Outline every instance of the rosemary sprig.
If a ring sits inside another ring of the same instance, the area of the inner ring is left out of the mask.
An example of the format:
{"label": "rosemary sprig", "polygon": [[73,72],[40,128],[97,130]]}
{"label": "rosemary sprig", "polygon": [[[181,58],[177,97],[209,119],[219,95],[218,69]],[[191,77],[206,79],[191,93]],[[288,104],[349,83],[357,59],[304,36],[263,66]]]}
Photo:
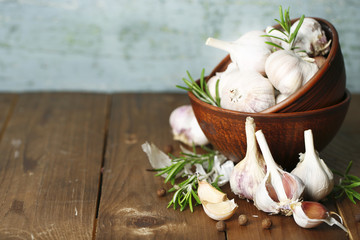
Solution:
{"label": "rosemary sprig", "polygon": [[[194,146],[193,149],[193,153],[187,153],[181,152],[180,157],[176,157],[170,154],[172,158],[172,163],[170,166],[158,169],[154,169],[154,171],[158,171],[157,176],[168,174],[164,181],[165,183],[169,182],[174,186],[167,192],[174,192],[173,196],[171,200],[168,204],[168,209],[172,204],[175,210],[179,205],[181,211],[183,211],[188,205],[192,213],[193,211],[193,206],[201,204],[200,200],[197,194],[198,180],[206,179],[209,176],[204,176],[195,174],[183,174],[182,177],[186,179],[176,185],[175,182],[177,175],[184,171],[185,167],[191,168],[196,164],[201,164],[206,172],[206,174],[210,175],[213,171],[214,159],[218,152],[210,149],[204,146],[201,147],[207,152],[203,154],[197,154]],[[219,189],[217,183],[219,176],[214,180],[213,186]]]}
{"label": "rosemary sprig", "polygon": [[[280,20],[276,19],[274,20],[280,25],[282,29],[276,29],[274,28],[269,31],[270,34],[273,31],[277,31],[284,35],[284,38],[272,35],[262,35],[265,37],[269,37],[274,38],[287,43],[290,45],[290,50],[293,50],[297,48],[294,46],[296,37],[306,15],[302,15],[299,20],[299,22],[296,28],[292,34],[291,31],[291,21],[289,11],[290,8],[286,9],[283,12],[282,6],[279,6]],[[264,42],[266,43],[273,46],[277,48],[284,49],[283,47],[275,43],[271,42]]]}
{"label": "rosemary sprig", "polygon": [[353,189],[360,186],[360,178],[356,176],[348,174],[352,165],[352,161],[350,161],[346,169],[344,174],[336,170],[332,170],[333,173],[341,177],[339,182],[340,183],[335,185],[332,194],[335,198],[339,198],[343,196],[344,194],[349,198],[352,203],[356,204],[355,198],[356,199],[360,201],[360,193]]}
{"label": "rosemary sprig", "polygon": [[220,79],[217,80],[216,85],[216,89],[215,98],[212,97],[206,82],[204,78],[205,70],[206,69],[202,69],[201,75],[200,78],[200,86],[197,84],[188,71],[187,72],[188,78],[190,79],[183,78],[184,83],[188,86],[186,87],[177,85],[175,86],[179,88],[187,91],[191,91],[196,97],[205,102],[212,105],[220,107],[220,102],[219,91],[218,86],[219,88],[219,81]]}

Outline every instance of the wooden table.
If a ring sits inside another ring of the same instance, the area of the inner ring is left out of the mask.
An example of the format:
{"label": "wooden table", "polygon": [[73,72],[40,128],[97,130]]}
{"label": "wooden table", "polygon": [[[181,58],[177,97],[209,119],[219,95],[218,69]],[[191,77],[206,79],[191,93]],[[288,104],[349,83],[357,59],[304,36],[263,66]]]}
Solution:
{"label": "wooden table", "polygon": [[[217,232],[214,221],[207,217],[200,206],[196,206],[193,214],[188,210],[181,212],[165,208],[172,195],[159,198],[155,191],[161,187],[169,188],[160,177],[155,177],[153,172],[146,171],[150,166],[140,146],[146,141],[152,142],[161,148],[170,144],[176,147],[178,143],[173,141],[168,122],[170,112],[177,106],[189,103],[186,94],[116,94],[112,95],[80,93],[42,93],[4,94],[0,95],[0,214],[0,239],[254,239],[360,239],[360,223],[355,221],[355,215],[360,213],[360,203],[354,205],[347,198],[327,205],[342,215],[349,230],[348,236],[339,227],[323,224],[315,229],[303,229],[297,226],[291,217],[279,216],[269,216],[274,226],[269,230],[261,230],[261,220],[268,215],[257,210],[252,203],[245,200],[237,200],[239,207],[234,217],[227,221],[227,232]],[[355,161],[351,173],[360,176],[360,95],[354,95],[346,120],[336,137],[321,154],[331,168],[343,171],[350,160]],[[242,213],[247,214],[249,221],[248,226],[238,226],[236,217]],[[223,189],[232,197],[228,186]]]}

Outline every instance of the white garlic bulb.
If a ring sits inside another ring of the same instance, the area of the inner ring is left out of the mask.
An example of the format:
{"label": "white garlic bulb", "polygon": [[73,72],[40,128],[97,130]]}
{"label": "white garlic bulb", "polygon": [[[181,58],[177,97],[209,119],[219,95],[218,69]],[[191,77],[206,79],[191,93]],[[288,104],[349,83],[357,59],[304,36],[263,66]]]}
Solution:
{"label": "white garlic bulb", "polygon": [[209,143],[209,142],[199,125],[192,108],[191,105],[185,105],[175,108],[170,115],[169,121],[171,126],[174,139],[182,142],[190,146],[194,145],[205,145]]}
{"label": "white garlic bulb", "polygon": [[269,80],[277,90],[279,90],[281,94],[290,95],[295,92],[309,80],[313,77],[313,76],[318,70],[317,64],[305,61],[299,56],[292,51],[282,50],[278,50],[270,55],[267,59],[265,65],[265,71],[267,76]]}
{"label": "white garlic bulb", "polygon": [[[328,53],[330,49],[330,45],[331,41],[328,41],[326,35],[321,26],[319,22],[312,18],[305,18],[297,34],[294,44],[294,46],[298,48],[299,51],[304,50],[307,54],[311,56],[315,56],[324,55]],[[291,33],[295,30],[299,22],[298,19],[291,27]]]}
{"label": "white garlic bulb", "polygon": [[[343,226],[341,217],[334,212],[329,212],[321,203],[315,202],[303,201],[305,202],[297,202],[290,205],[291,209],[293,212],[293,217],[296,223],[300,226],[304,228],[313,228],[319,225],[324,222],[331,226],[335,224],[346,232],[348,230]],[[332,217],[331,218],[331,214],[337,215],[340,219],[341,223]]]}
{"label": "white garlic bulb", "polygon": [[230,177],[230,183],[231,191],[237,195],[241,198],[245,198],[251,200],[253,200],[256,190],[259,184],[265,176],[265,163],[263,158],[261,154],[258,149],[256,141],[255,132],[255,125],[253,117],[247,117],[246,120],[245,126],[247,145],[247,149],[245,158],[235,165]]}
{"label": "white garlic bulb", "polygon": [[221,91],[226,82],[229,78],[226,77],[227,75],[233,71],[237,71],[238,69],[237,65],[235,63],[231,62],[227,67],[227,69],[223,72],[218,72],[212,77],[208,80],[207,85],[211,96],[215,99],[216,95],[216,86],[218,79],[219,81],[218,89],[219,91],[219,96],[221,99],[222,95],[222,91]]}
{"label": "white garlic bulb", "polygon": [[265,62],[267,58],[271,53],[271,46],[265,43],[265,41],[272,41],[267,37],[261,37],[266,33],[262,31],[252,31],[247,33],[242,36],[237,40],[233,42],[228,42],[212,38],[208,38],[206,42],[206,46],[207,45],[227,51],[230,55],[231,60],[242,70],[244,69],[249,70],[256,71],[263,75],[265,74]]}
{"label": "white garlic bulb", "polygon": [[266,212],[275,214],[280,213],[288,216],[292,214],[290,207],[291,203],[298,202],[304,190],[304,185],[300,178],[296,177],[296,176],[281,169],[275,162],[272,156],[264,135],[261,130],[255,132],[257,141],[259,145],[265,161],[267,168],[267,172],[264,178],[259,185],[255,194],[254,201],[254,205],[260,210]]}
{"label": "white garlic bulb", "polygon": [[222,88],[221,93],[221,99],[220,103],[222,108],[244,112],[259,112],[268,108],[274,105],[275,103],[274,89],[271,83],[267,79],[257,72],[253,71],[239,70],[235,70],[230,73],[224,77],[223,77],[221,81],[226,80],[225,84]]}
{"label": "white garlic bulb", "polygon": [[304,198],[311,200],[318,201],[322,199],[328,195],[332,190],[334,186],[333,173],[327,166],[324,161],[320,158],[314,147],[313,135],[311,129],[304,132],[305,144],[305,153],[300,155],[300,161],[295,168],[291,173],[299,177],[303,181],[305,185]]}

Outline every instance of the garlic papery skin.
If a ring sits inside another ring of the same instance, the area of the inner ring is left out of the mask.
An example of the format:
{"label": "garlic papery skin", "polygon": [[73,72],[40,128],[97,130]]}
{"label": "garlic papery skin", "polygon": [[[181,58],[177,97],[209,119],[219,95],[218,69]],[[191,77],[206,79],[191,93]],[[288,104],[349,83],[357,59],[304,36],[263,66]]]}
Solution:
{"label": "garlic papery skin", "polygon": [[267,167],[267,171],[265,176],[259,185],[255,194],[254,201],[255,206],[259,209],[265,212],[277,214],[277,213],[281,213],[288,216],[292,214],[290,207],[291,203],[299,201],[300,197],[301,197],[305,187],[301,179],[292,174],[285,171],[280,168],[275,162],[272,156],[264,135],[261,130],[260,130],[255,133],[257,141],[259,145]]}
{"label": "garlic papery skin", "polygon": [[182,142],[189,146],[198,145],[205,145],[209,143],[209,142],[205,135],[202,131],[199,125],[192,109],[191,105],[185,105],[175,108],[170,115],[169,121],[171,126],[174,139]]}
{"label": "garlic papery skin", "polygon": [[[303,201],[305,202],[298,202],[291,204],[290,208],[293,212],[293,217],[296,223],[300,226],[304,228],[313,228],[319,225],[324,222],[331,226],[335,224],[346,232],[348,231],[343,225],[342,219],[337,213],[333,212],[329,212],[321,203],[315,202]],[[332,214],[338,216],[341,222],[339,222],[331,216]]]}
{"label": "garlic papery skin", "polygon": [[266,171],[265,168],[265,162],[261,154],[258,149],[256,141],[255,132],[256,126],[253,117],[246,117],[245,127],[247,144],[247,149],[246,153],[245,158],[235,165],[232,172],[230,176],[230,183],[231,191],[237,195],[241,198],[245,198],[251,200],[253,200],[257,187],[265,176]]}
{"label": "garlic papery skin", "polygon": [[314,147],[314,143],[312,131],[311,129],[304,131],[305,147],[305,153],[300,155],[300,161],[295,168],[291,173],[297,176],[304,182],[305,186],[304,194],[304,198],[309,200],[318,201],[326,197],[332,190],[334,186],[334,179],[332,171],[330,170],[322,159],[321,160],[318,153]]}
{"label": "garlic papery skin", "polygon": [[222,108],[243,112],[247,112],[251,113],[255,112],[259,112],[268,108],[275,104],[275,98],[274,89],[271,83],[267,79],[257,72],[253,71],[241,70],[234,70],[221,80],[221,81],[225,79],[226,83],[222,88],[221,95],[221,99],[220,104]]}
{"label": "garlic papery skin", "polygon": [[263,75],[265,75],[265,62],[267,58],[271,53],[271,46],[265,43],[267,41],[272,41],[267,37],[261,37],[266,33],[262,31],[252,31],[247,33],[242,36],[237,40],[232,42],[228,42],[212,38],[207,38],[206,45],[210,46],[227,51],[230,55],[231,60],[242,70],[250,70],[258,72]]}
{"label": "garlic papery skin", "polygon": [[305,61],[299,56],[292,51],[284,50],[278,50],[270,55],[267,59],[265,65],[265,71],[268,79],[272,84],[280,93],[288,96],[292,94],[297,91],[300,87],[313,77],[313,76],[318,70],[317,64]]}
{"label": "garlic papery skin", "polygon": [[[305,18],[299,30],[296,38],[294,44],[294,46],[298,48],[297,51],[302,51],[300,50],[306,51],[307,54],[312,57],[326,54],[329,52],[330,48],[331,41],[328,41],[326,35],[321,26],[319,22],[312,18]],[[296,21],[291,27],[291,33],[295,30],[299,22],[300,21]]]}

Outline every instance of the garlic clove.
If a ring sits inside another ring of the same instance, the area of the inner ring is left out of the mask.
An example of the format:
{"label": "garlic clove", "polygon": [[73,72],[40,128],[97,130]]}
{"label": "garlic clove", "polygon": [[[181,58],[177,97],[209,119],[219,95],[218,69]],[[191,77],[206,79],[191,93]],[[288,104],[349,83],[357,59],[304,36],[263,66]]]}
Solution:
{"label": "garlic clove", "polygon": [[198,196],[201,202],[203,202],[205,201],[209,203],[217,203],[222,202],[227,200],[227,198],[226,194],[220,191],[204,180],[198,182],[198,188],[197,193],[198,191]]}
{"label": "garlic clove", "polygon": [[246,117],[245,127],[247,143],[247,149],[245,158],[242,160],[234,167],[230,176],[230,186],[232,191],[241,198],[245,198],[251,200],[253,200],[256,190],[259,184],[265,176],[265,163],[263,158],[261,154],[258,149],[256,141],[255,132],[256,126],[253,117]]}
{"label": "garlic clove", "polygon": [[300,178],[296,177],[296,176],[281,169],[275,162],[272,156],[264,135],[260,129],[255,134],[266,164],[267,168],[267,172],[264,178],[261,182],[255,194],[254,201],[255,206],[259,209],[265,212],[277,214],[277,213],[281,213],[285,215],[291,215],[292,213],[290,208],[290,204],[299,200],[304,190],[304,185]]}
{"label": "garlic clove", "polygon": [[[305,202],[299,202],[293,203],[289,206],[293,212],[293,217],[296,223],[300,226],[304,228],[313,228],[319,225],[324,222],[331,226],[335,224],[346,232],[348,231],[343,225],[342,218],[337,214],[333,212],[329,212],[321,203],[315,202],[303,201]],[[340,219],[341,222],[339,222],[330,215],[332,214],[337,215]]]}
{"label": "garlic clove", "polygon": [[199,125],[192,109],[191,105],[185,105],[175,108],[170,115],[169,121],[171,126],[174,139],[182,142],[187,145],[192,146],[193,144],[198,145],[205,145],[209,143],[209,142],[205,135],[202,131]]}
{"label": "garlic clove", "polygon": [[294,170],[293,168],[292,174],[296,175],[303,181],[305,185],[304,198],[315,201],[318,201],[326,197],[332,190],[334,186],[334,179],[332,171],[328,168],[324,161],[320,158],[314,147],[313,135],[311,129],[304,131],[305,147],[305,153],[300,155],[300,160]]}
{"label": "garlic clove", "polygon": [[268,108],[275,104],[275,98],[274,89],[271,83],[264,77],[260,74],[254,71],[240,70],[234,70],[221,80],[227,79],[225,84],[222,89],[221,94],[221,101],[220,103],[223,108],[237,111],[246,112],[259,112]]}
{"label": "garlic clove", "polygon": [[212,203],[205,201],[202,202],[202,205],[205,212],[208,216],[214,220],[218,221],[222,220],[226,220],[232,217],[238,207],[233,198],[232,200],[228,200],[217,203]]}

